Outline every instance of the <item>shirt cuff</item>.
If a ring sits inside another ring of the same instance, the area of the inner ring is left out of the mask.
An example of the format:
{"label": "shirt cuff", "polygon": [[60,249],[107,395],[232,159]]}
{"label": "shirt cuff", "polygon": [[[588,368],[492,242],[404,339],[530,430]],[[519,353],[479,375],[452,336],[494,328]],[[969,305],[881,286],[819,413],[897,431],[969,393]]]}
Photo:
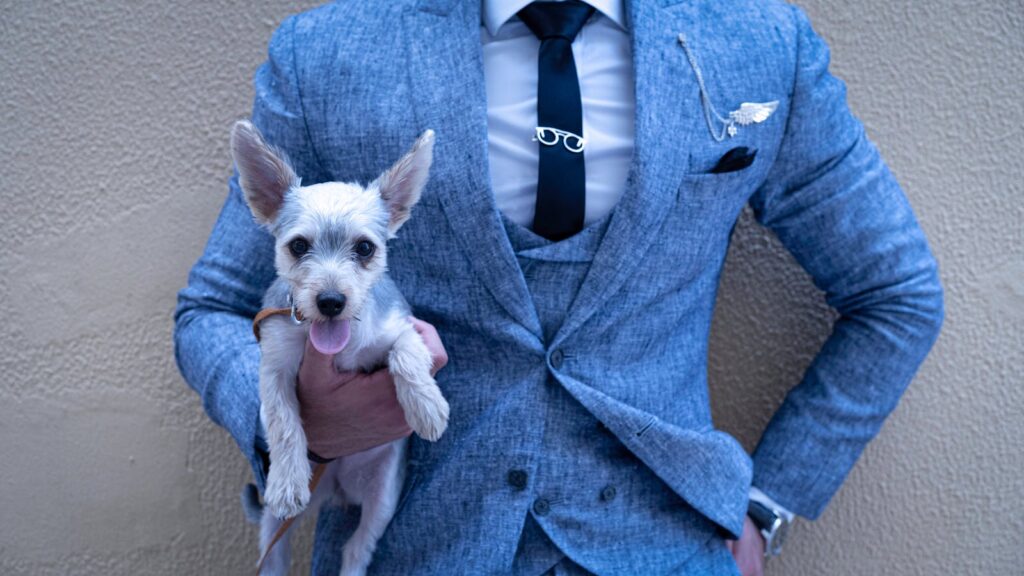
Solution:
{"label": "shirt cuff", "polygon": [[771,509],[776,511],[784,517],[789,523],[793,522],[795,515],[787,509],[783,507],[759,489],[755,487],[751,486],[749,493],[749,499],[757,502]]}

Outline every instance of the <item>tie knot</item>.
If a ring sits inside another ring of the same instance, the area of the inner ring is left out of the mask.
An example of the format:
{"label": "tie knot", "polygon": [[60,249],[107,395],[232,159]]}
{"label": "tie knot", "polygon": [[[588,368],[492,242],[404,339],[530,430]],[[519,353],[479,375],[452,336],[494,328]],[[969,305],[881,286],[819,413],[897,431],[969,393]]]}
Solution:
{"label": "tie knot", "polygon": [[549,2],[535,1],[523,8],[517,13],[520,18],[535,35],[543,41],[550,38],[560,37],[572,42],[594,10],[594,8],[577,0],[568,0],[561,2]]}

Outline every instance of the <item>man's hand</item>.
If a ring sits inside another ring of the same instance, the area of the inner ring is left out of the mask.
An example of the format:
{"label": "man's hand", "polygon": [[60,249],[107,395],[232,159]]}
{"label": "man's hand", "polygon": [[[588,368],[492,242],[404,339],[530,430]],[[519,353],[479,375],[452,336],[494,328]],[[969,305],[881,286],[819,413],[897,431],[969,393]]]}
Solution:
{"label": "man's hand", "polygon": [[431,375],[434,376],[448,363],[448,356],[445,349],[435,328],[430,324],[411,316],[410,318],[416,331],[421,337],[430,353],[433,360],[433,364],[431,370]]}
{"label": "man's hand", "polygon": [[764,563],[765,540],[749,516],[745,518],[743,533],[738,541],[727,540],[726,545],[733,555],[742,576],[762,576]]}
{"label": "man's hand", "polygon": [[[334,458],[355,453],[408,436],[412,431],[397,400],[393,379],[386,368],[372,373],[346,372],[340,373],[335,370],[332,357],[317,352],[308,341],[297,379],[297,394],[302,422],[307,438],[309,450],[322,458]],[[433,358],[432,375],[446,365],[448,358],[434,326],[410,316],[417,332],[424,341]]]}

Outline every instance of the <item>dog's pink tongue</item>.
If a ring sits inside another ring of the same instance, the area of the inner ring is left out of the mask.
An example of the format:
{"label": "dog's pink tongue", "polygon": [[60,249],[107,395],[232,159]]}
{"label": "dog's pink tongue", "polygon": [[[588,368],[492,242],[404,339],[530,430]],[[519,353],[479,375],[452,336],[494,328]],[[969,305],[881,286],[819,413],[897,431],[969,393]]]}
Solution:
{"label": "dog's pink tongue", "polygon": [[350,336],[350,327],[349,320],[332,319],[324,321],[316,321],[312,323],[309,335],[312,344],[316,350],[325,355],[332,355],[338,353],[345,347],[349,340]]}

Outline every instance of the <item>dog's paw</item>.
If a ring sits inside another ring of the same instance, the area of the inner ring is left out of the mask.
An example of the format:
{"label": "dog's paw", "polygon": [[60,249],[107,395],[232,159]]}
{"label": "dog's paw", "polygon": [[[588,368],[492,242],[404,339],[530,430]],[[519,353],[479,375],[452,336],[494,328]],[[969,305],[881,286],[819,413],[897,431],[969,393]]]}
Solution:
{"label": "dog's paw", "polygon": [[276,474],[272,465],[268,475],[265,496],[265,504],[274,516],[281,519],[293,517],[305,510],[310,500],[310,494],[308,482],[308,474],[304,475],[298,472],[289,474],[281,473]]}
{"label": "dog's paw", "polygon": [[449,413],[449,406],[437,385],[432,382],[428,385],[412,386],[405,387],[404,394],[400,393],[399,398],[404,410],[407,422],[412,429],[425,440],[432,441],[438,440],[447,428]]}

